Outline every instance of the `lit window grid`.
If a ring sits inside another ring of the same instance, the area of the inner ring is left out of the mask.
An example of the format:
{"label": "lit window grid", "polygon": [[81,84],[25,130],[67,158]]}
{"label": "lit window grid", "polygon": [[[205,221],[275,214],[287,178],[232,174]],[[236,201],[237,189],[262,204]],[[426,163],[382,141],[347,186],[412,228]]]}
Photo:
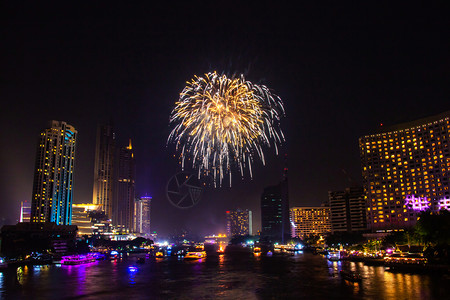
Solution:
{"label": "lit window grid", "polygon": [[389,227],[400,228],[413,225],[417,219],[417,213],[407,210],[404,201],[408,195],[435,199],[440,198],[446,199],[449,195],[449,178],[448,174],[450,167],[449,142],[450,132],[449,117],[440,120],[411,128],[368,136],[360,138],[360,146],[363,168],[363,177],[365,189],[368,219],[369,225],[373,228]]}
{"label": "lit window grid", "polygon": [[227,232],[229,236],[242,236],[249,235],[250,230],[249,225],[249,211],[247,210],[235,210],[228,213],[227,214]]}
{"label": "lit window grid", "polygon": [[291,233],[292,237],[296,237],[303,238],[310,235],[321,235],[329,233],[331,230],[331,226],[329,218],[329,207],[295,207],[290,209],[291,227],[292,228]]}
{"label": "lit window grid", "polygon": [[[35,176],[34,178],[31,217],[31,222],[55,222],[58,224],[71,224],[71,218],[72,188],[74,159],[75,153],[75,147],[77,132],[72,126],[64,122],[52,121],[50,127],[41,132],[37,150]],[[59,199],[59,201],[54,201],[54,199]]]}
{"label": "lit window grid", "polygon": [[[339,231],[359,231],[367,229],[366,212],[364,192],[362,188],[348,188],[341,191],[330,191],[328,196],[330,211],[330,220],[332,233]],[[347,209],[349,210],[349,214],[347,214]]]}

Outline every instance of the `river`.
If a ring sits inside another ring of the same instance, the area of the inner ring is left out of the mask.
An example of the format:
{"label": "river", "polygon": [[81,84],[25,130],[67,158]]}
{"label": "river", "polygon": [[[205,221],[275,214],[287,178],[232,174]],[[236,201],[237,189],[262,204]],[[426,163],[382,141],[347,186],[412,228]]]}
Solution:
{"label": "river", "polygon": [[[393,273],[379,266],[367,266],[359,262],[331,262],[321,256],[308,253],[301,253],[293,256],[278,255],[257,257],[223,255],[216,257],[207,257],[198,261],[185,261],[176,257],[157,259],[147,259],[144,264],[138,264],[135,255],[120,261],[99,261],[85,265],[71,266],[60,265],[26,266],[4,270],[0,274],[0,299],[7,299],[397,299],[450,299],[450,279],[449,275],[425,274]],[[341,279],[339,272],[342,268],[359,272],[363,278],[362,283],[351,283]]]}

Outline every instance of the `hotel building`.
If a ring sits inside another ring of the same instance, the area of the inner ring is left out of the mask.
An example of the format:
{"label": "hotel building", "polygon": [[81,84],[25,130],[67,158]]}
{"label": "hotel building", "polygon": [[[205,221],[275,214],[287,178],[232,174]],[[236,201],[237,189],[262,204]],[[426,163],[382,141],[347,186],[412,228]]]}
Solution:
{"label": "hotel building", "polygon": [[291,229],[291,237],[298,237],[302,239],[309,236],[313,235],[317,235],[322,236],[329,233],[331,230],[329,215],[330,211],[328,207],[324,206],[318,207],[294,207],[290,209]]}
{"label": "hotel building", "polygon": [[252,213],[249,209],[242,210],[244,209],[237,209],[230,211],[226,211],[227,225],[227,233],[229,237],[238,236],[252,235]]}
{"label": "hotel building", "polygon": [[54,120],[49,122],[49,127],[41,132],[38,144],[35,167],[32,198],[31,213],[31,222],[53,222],[59,225],[70,225],[72,216],[73,178],[73,173],[77,132],[74,127],[64,122]]}
{"label": "hotel building", "polygon": [[417,222],[418,212],[427,209],[436,210],[449,209],[450,205],[449,180],[450,160],[450,111],[442,114],[408,123],[402,124],[383,130],[378,133],[361,137],[359,142],[362,165],[362,174],[367,208],[368,226],[372,231],[406,228],[412,226]]}

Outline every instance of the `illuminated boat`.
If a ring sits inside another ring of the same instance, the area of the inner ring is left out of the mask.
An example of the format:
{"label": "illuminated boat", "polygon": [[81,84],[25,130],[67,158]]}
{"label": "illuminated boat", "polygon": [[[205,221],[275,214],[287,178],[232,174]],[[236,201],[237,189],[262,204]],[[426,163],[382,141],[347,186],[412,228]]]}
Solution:
{"label": "illuminated boat", "polygon": [[204,251],[199,251],[197,252],[187,252],[187,253],[184,257],[184,259],[191,260],[199,259],[207,257],[206,256],[206,252]]}
{"label": "illuminated boat", "polygon": [[0,258],[0,269],[6,269],[8,266],[7,262],[1,257]]}
{"label": "illuminated boat", "polygon": [[333,261],[339,261],[341,258],[340,251],[329,251],[328,254],[328,260]]}
{"label": "illuminated boat", "polygon": [[76,265],[85,264],[96,261],[96,259],[93,255],[89,254],[85,255],[79,255],[63,256],[61,260],[61,263],[65,265]]}

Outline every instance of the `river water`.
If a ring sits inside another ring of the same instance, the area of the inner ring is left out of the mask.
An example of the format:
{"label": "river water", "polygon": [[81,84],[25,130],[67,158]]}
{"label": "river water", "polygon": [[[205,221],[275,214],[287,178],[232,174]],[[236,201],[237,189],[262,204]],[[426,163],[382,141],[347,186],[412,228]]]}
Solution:
{"label": "river water", "polygon": [[[390,272],[379,266],[366,266],[362,263],[346,262],[329,262],[323,256],[306,253],[292,256],[277,255],[256,257],[252,256],[228,256],[208,257],[198,261],[185,261],[175,257],[159,259],[147,259],[145,264],[137,264],[137,257],[132,256],[120,261],[98,261],[87,265],[71,266],[59,265],[27,266],[0,271],[0,299],[236,299],[408,299],[450,299],[450,279],[449,275],[396,273]],[[341,279],[338,272],[342,269],[358,271],[363,277],[362,283],[351,283]]]}

